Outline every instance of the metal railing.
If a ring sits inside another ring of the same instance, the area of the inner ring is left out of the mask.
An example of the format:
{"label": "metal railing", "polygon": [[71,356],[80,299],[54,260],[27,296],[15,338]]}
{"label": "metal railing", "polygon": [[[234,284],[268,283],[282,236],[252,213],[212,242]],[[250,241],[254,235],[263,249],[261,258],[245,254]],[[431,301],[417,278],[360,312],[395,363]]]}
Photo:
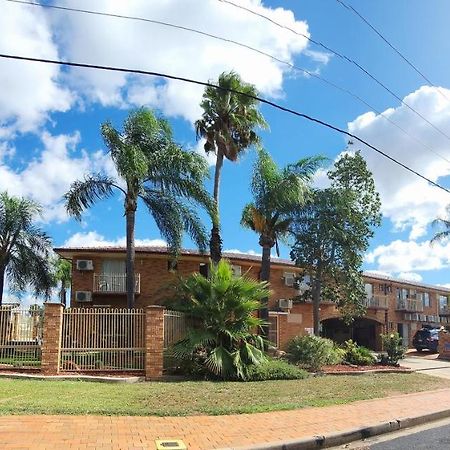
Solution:
{"label": "metal railing", "polygon": [[145,312],[141,309],[119,309],[71,308],[63,311],[60,366],[60,371],[143,371],[145,354]]}
{"label": "metal railing", "polygon": [[440,305],[439,308],[439,314],[442,315],[450,315],[450,309],[449,305]]}
{"label": "metal railing", "polygon": [[388,296],[378,295],[374,295],[376,296],[369,297],[364,299],[363,303],[366,308],[381,309],[388,309],[389,307],[389,298]]}
{"label": "metal railing", "polygon": [[[93,291],[99,293],[118,293],[125,294],[127,290],[126,274],[94,274],[94,282]],[[136,272],[135,277],[135,293],[140,293],[140,274]]]}
{"label": "metal railing", "polygon": [[396,308],[396,310],[403,311],[417,312],[421,312],[424,310],[423,303],[421,300],[409,299],[397,299]]}
{"label": "metal railing", "polygon": [[32,306],[28,308],[23,308],[8,306],[0,306],[0,367],[29,368],[38,368],[41,364],[41,351],[43,331],[43,308],[39,306]]}
{"label": "metal railing", "polygon": [[184,338],[186,334],[188,325],[186,317],[184,313],[171,310],[164,310],[164,349],[168,348],[172,345]]}

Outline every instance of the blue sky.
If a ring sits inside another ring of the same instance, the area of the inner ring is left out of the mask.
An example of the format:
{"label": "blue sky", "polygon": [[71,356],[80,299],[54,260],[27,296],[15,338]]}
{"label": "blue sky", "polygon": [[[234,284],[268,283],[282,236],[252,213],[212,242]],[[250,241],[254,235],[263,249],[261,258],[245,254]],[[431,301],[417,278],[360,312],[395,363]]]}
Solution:
{"label": "blue sky", "polygon": [[[246,80],[256,84],[263,96],[350,130],[436,181],[449,186],[450,163],[450,142],[355,68],[289,32],[217,0],[113,1],[102,0],[95,3],[96,10],[152,18],[201,29],[256,47],[317,74],[352,91],[426,145],[420,145],[353,98],[320,82],[245,49],[156,25],[56,11],[0,1],[0,52],[52,58],[58,57],[80,62],[106,64],[173,73],[203,80],[214,79],[221,71],[235,69]],[[18,195],[29,195],[46,207],[42,225],[52,237],[55,245],[80,245],[113,244],[123,239],[125,232],[121,199],[116,198],[100,203],[86,214],[81,225],[66,216],[61,199],[71,182],[91,170],[113,173],[99,131],[102,121],[111,120],[118,128],[131,109],[144,105],[160,110],[172,122],[176,139],[186,147],[201,151],[201,143],[197,143],[192,123],[199,115],[201,89],[179,83],[169,83],[151,78],[68,70],[28,63],[0,61],[0,187]],[[357,17],[333,0],[283,1],[234,0],[241,4],[271,17],[355,59],[444,132],[450,135],[450,95],[449,62],[450,30],[448,23],[450,4],[444,0],[428,2],[379,0],[375,2],[347,0],[377,27],[442,90],[429,86]],[[383,224],[372,241],[365,268],[430,283],[450,283],[450,244],[429,245],[431,230],[428,224],[438,215],[444,215],[450,196],[431,187],[367,149],[361,148],[373,173],[383,201]],[[262,111],[270,125],[270,131],[262,133],[263,144],[281,166],[308,155],[322,154],[334,160],[345,147],[345,137],[263,105]],[[225,163],[222,182],[221,207],[224,248],[259,252],[258,236],[239,227],[241,208],[250,199],[249,184],[254,154],[249,151],[237,164]],[[138,215],[136,235],[144,243],[158,243],[160,238],[155,225],[142,206]],[[77,7],[93,8],[91,2],[79,1]],[[73,6],[73,2],[63,0],[55,4]],[[288,248],[282,248],[282,256],[288,256]],[[324,182],[321,174],[316,183]]]}

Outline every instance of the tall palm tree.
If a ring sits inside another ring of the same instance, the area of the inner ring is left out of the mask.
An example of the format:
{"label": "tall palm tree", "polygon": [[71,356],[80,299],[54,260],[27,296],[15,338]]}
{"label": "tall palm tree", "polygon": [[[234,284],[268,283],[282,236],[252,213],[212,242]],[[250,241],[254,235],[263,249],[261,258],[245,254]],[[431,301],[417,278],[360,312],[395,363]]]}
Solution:
{"label": "tall palm tree", "polygon": [[53,262],[54,266],[54,275],[54,283],[55,287],[59,287],[59,298],[61,303],[66,307],[67,299],[67,289],[69,289],[71,285],[72,274],[71,273],[72,267],[71,263],[67,260],[62,258],[58,258]]}
{"label": "tall palm tree", "polygon": [[435,219],[432,223],[432,226],[440,226],[442,231],[438,231],[431,240],[430,243],[433,244],[437,242],[441,242],[446,240],[450,238],[450,204],[447,208],[447,218],[439,218]]}
{"label": "tall palm tree", "polygon": [[11,291],[24,291],[27,287],[31,287],[36,295],[42,294],[49,296],[52,283],[51,270],[49,256],[52,249],[49,236],[34,224],[33,220],[41,214],[42,210],[39,204],[27,198],[9,196],[7,192],[1,192],[0,197],[0,307],[2,302],[5,282],[7,278]]}
{"label": "tall palm tree", "polygon": [[[274,246],[279,257],[279,240],[283,241],[288,237],[293,218],[294,211],[304,204],[307,200],[310,192],[308,182],[325,158],[319,156],[301,159],[294,164],[290,164],[280,170],[267,151],[260,148],[254,169],[251,186],[254,201],[245,206],[242,214],[241,225],[254,231],[259,234],[259,243],[262,248],[262,256],[260,280],[268,282],[270,278],[271,253]],[[261,315],[263,319],[267,318],[268,308],[261,308]]]}
{"label": "tall palm tree", "polygon": [[83,211],[93,205],[97,200],[110,197],[117,191],[123,195],[126,220],[126,268],[127,304],[129,308],[134,307],[135,293],[135,276],[134,272],[135,258],[135,217],[139,198],[143,201],[156,223],[162,236],[166,239],[170,250],[175,254],[181,246],[183,231],[187,232],[202,251],[207,246],[207,235],[194,209],[183,200],[189,200],[206,207],[209,211],[213,210],[212,202],[202,183],[208,175],[208,165],[202,156],[192,152],[183,151],[173,140],[172,131],[168,122],[147,109],[141,109],[131,113],[125,121],[122,132],[117,131],[108,121],[101,126],[102,135],[117,172],[117,177],[113,178],[102,174],[91,174],[86,176],[84,180],[74,182],[69,191],[65,194],[66,208],[69,214],[80,220]]}
{"label": "tall palm tree", "polygon": [[[223,89],[206,87],[201,104],[203,111],[202,118],[195,122],[197,137],[205,138],[206,142],[204,148],[207,153],[212,152],[216,154],[213,195],[216,209],[212,221],[212,227],[210,241],[210,251],[212,262],[217,263],[221,259],[222,247],[222,242],[220,234],[219,194],[221,174],[224,158],[235,163],[242,152],[259,142],[258,135],[254,132],[257,127],[266,128],[267,124],[258,109],[258,101],[253,98],[257,95],[257,90],[253,85],[243,82],[238,74],[234,72],[220,74],[217,85]],[[241,95],[225,89],[241,92],[247,95]]]}

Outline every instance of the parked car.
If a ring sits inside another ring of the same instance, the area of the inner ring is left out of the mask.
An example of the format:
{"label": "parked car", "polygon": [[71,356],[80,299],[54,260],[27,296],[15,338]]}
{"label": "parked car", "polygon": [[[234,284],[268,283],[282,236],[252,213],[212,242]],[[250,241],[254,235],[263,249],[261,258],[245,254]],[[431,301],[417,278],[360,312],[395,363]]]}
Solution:
{"label": "parked car", "polygon": [[419,352],[425,349],[427,349],[432,352],[438,352],[439,334],[439,329],[427,329],[423,328],[425,329],[418,330],[415,334],[413,338],[413,345]]}

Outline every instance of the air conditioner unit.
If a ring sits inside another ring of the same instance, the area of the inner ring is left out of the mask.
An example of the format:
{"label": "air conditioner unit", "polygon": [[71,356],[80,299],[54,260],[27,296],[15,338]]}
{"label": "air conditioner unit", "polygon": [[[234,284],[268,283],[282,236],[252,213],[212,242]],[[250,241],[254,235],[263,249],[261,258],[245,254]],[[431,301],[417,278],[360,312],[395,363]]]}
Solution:
{"label": "air conditioner unit", "polygon": [[291,299],[280,299],[279,298],[278,303],[279,308],[286,309],[292,309],[293,305],[293,300]]}
{"label": "air conditioner unit", "polygon": [[75,296],[76,301],[79,302],[91,302],[92,300],[92,293],[89,291],[76,291]]}
{"label": "air conditioner unit", "polygon": [[76,265],[77,269],[81,271],[88,271],[93,270],[93,261],[91,260],[77,260]]}
{"label": "air conditioner unit", "polygon": [[291,272],[284,272],[283,277],[284,281],[286,286],[293,287],[295,282],[295,273]]}
{"label": "air conditioner unit", "polygon": [[234,277],[240,277],[242,273],[242,269],[240,265],[231,265],[231,267],[233,274]]}

